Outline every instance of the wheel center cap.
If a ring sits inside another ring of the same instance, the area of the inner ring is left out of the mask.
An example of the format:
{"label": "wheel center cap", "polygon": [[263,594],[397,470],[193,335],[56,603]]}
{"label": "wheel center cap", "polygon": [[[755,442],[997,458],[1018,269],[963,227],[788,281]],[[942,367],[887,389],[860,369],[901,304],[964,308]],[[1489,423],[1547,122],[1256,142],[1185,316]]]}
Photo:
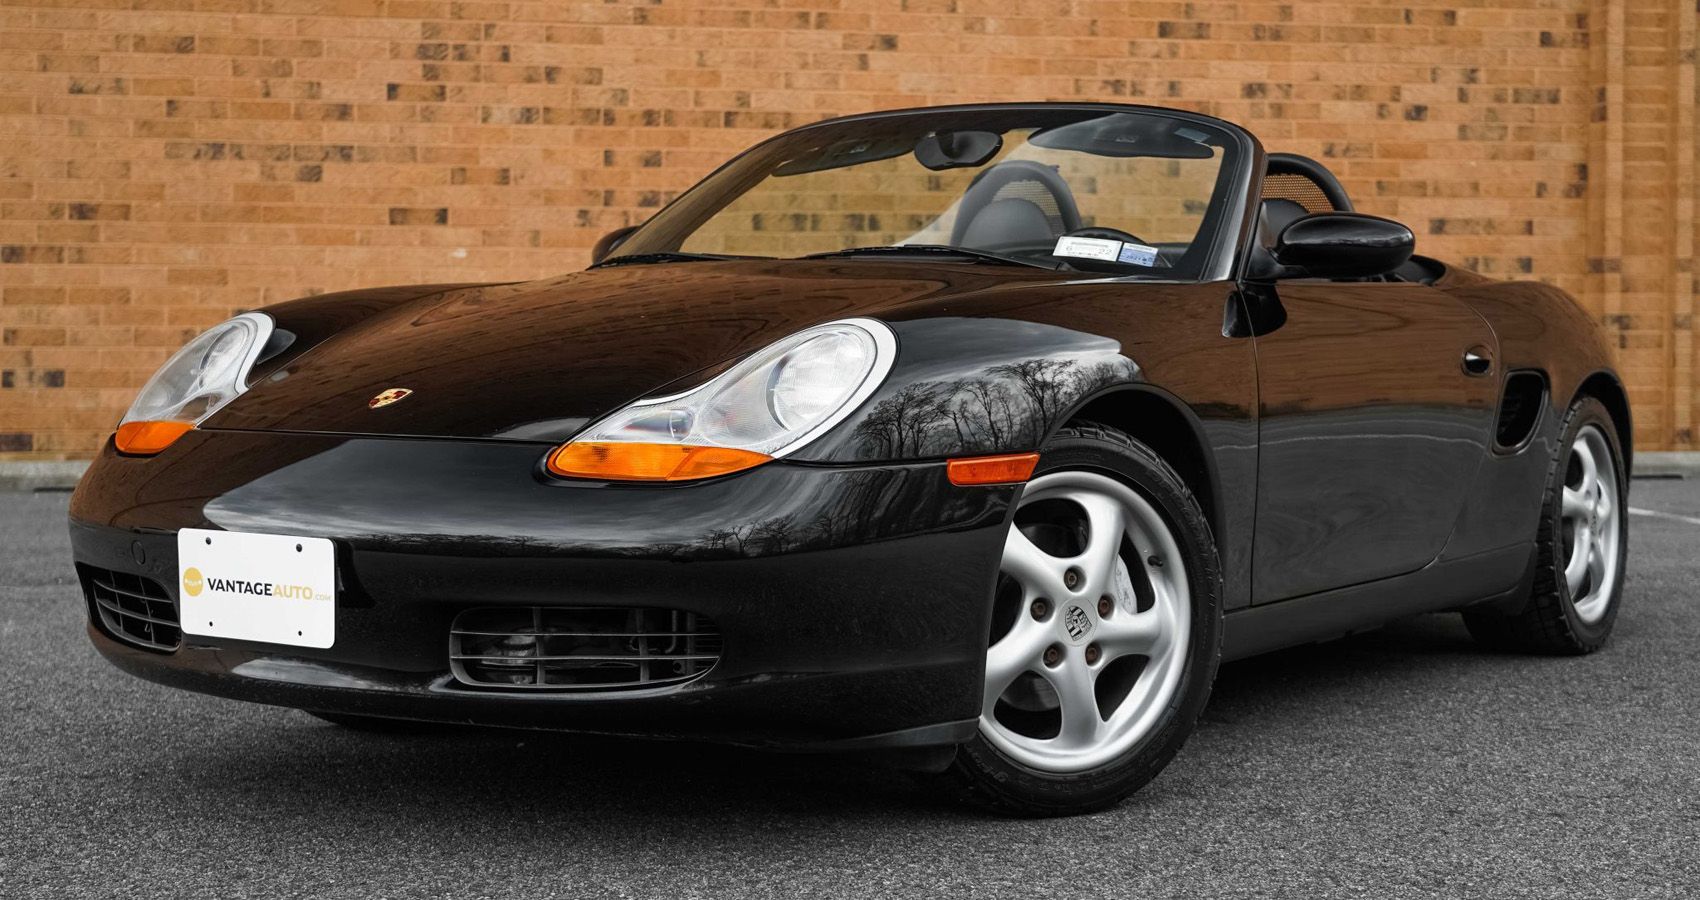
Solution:
{"label": "wheel center cap", "polygon": [[1091,617],[1081,606],[1071,604],[1064,611],[1061,617],[1061,626],[1067,638],[1071,644],[1078,645],[1085,643],[1089,638],[1094,627]]}

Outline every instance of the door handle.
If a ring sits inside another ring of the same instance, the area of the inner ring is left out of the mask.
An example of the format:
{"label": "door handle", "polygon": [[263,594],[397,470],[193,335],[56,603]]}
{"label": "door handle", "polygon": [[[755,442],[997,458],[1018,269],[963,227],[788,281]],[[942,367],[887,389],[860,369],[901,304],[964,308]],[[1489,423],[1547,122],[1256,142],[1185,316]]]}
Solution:
{"label": "door handle", "polygon": [[1492,371],[1492,360],[1485,348],[1475,347],[1468,350],[1463,354],[1462,365],[1463,370],[1467,375],[1480,377],[1487,375]]}

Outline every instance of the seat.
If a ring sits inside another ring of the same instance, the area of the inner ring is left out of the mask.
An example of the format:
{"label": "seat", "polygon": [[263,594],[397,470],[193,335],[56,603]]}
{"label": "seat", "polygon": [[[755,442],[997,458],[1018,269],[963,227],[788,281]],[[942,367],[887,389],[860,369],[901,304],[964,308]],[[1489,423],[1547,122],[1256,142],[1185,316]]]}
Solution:
{"label": "seat", "polygon": [[1260,225],[1262,242],[1265,247],[1273,247],[1282,231],[1294,221],[1309,214],[1305,207],[1293,200],[1282,198],[1263,199]]}
{"label": "seat", "polygon": [[1055,239],[1049,219],[1041,208],[1030,200],[1012,197],[995,200],[971,219],[957,242],[959,246],[984,249],[1015,248],[1049,243]]}
{"label": "seat", "polygon": [[1057,237],[1081,228],[1081,218],[1071,190],[1055,167],[1028,160],[1011,160],[992,166],[975,177],[960,201],[951,237],[952,245],[990,250],[1049,245]]}

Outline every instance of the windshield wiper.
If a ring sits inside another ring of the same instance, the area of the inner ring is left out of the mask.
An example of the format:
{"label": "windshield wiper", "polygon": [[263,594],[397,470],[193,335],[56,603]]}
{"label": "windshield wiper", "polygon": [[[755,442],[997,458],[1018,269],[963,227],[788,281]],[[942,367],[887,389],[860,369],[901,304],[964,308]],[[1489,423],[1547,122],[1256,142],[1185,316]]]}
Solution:
{"label": "windshield wiper", "polygon": [[615,256],[594,264],[588,268],[596,268],[623,265],[635,265],[672,262],[772,259],[772,257],[684,252],[680,251],[669,251]]}
{"label": "windshield wiper", "polygon": [[893,256],[927,254],[950,255],[974,261],[1034,267],[1052,271],[1059,270],[1057,266],[1028,259],[968,248],[935,244],[911,244],[859,247],[805,255],[800,259],[822,259],[861,256]]}

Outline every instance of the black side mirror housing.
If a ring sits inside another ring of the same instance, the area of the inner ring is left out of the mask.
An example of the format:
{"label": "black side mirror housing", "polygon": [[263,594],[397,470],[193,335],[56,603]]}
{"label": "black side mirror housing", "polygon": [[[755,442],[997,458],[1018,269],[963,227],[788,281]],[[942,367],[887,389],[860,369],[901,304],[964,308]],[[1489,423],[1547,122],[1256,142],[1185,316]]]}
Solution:
{"label": "black side mirror housing", "polygon": [[1414,251],[1415,237],[1408,227],[1392,220],[1351,212],[1326,212],[1305,216],[1290,223],[1280,234],[1272,251],[1273,259],[1284,270],[1277,277],[1366,278],[1387,274],[1405,263]]}
{"label": "black side mirror housing", "polygon": [[620,246],[639,226],[634,225],[620,228],[606,234],[597,241],[593,247],[591,263],[595,264],[601,262]]}

